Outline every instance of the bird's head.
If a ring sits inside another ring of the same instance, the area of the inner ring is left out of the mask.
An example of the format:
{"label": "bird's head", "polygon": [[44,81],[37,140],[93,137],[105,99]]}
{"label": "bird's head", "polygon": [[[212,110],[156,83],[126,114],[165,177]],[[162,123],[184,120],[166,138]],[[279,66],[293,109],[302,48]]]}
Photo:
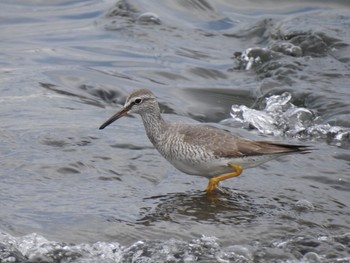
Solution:
{"label": "bird's head", "polygon": [[149,90],[147,89],[139,89],[134,91],[127,97],[127,98],[125,103],[123,107],[120,111],[115,114],[104,123],[101,125],[99,129],[103,129],[115,121],[129,113],[136,113],[141,115],[143,114],[154,110],[154,107],[158,105],[156,99],[155,95]]}

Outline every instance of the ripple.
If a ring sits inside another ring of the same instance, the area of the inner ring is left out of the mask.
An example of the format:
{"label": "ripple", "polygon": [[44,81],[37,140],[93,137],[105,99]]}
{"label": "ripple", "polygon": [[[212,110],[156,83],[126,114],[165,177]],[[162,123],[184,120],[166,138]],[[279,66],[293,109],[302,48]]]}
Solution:
{"label": "ripple", "polygon": [[147,12],[138,16],[136,20],[139,24],[146,25],[159,25],[161,24],[161,20],[157,14],[149,12]]}
{"label": "ripple", "polygon": [[297,201],[294,205],[294,209],[301,212],[307,211],[311,211],[314,210],[314,206],[313,205],[310,201],[306,200],[301,200]]}

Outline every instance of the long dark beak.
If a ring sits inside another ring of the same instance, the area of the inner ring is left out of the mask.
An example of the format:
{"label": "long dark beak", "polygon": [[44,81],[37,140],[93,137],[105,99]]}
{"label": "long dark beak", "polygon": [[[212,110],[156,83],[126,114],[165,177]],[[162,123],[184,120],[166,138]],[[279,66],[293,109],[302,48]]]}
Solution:
{"label": "long dark beak", "polygon": [[124,108],[118,112],[110,118],[98,128],[101,129],[99,130],[103,129],[115,121],[124,116],[128,114],[129,109],[128,108]]}

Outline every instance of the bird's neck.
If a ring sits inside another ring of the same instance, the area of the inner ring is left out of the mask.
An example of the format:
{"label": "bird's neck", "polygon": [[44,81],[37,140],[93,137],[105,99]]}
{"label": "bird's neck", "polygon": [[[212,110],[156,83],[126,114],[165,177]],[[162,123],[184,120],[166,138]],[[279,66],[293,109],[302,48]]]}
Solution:
{"label": "bird's neck", "polygon": [[167,122],[163,119],[160,113],[160,112],[156,111],[158,112],[146,113],[141,114],[141,115],[148,138],[149,138],[153,145],[157,146],[164,136],[164,132],[167,126]]}

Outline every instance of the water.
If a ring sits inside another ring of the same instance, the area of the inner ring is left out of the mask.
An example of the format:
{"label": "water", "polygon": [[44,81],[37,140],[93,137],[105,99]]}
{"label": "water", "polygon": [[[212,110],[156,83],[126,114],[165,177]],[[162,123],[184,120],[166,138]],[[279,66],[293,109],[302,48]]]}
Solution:
{"label": "water", "polygon": [[[231,109],[231,115],[233,120],[243,124],[248,128],[252,127],[256,129],[262,134],[278,136],[288,136],[306,140],[326,140],[330,143],[342,147],[348,147],[350,131],[350,129],[344,127],[327,124],[319,123],[320,117],[313,113],[312,111],[302,107],[298,107],[291,103],[292,96],[290,92],[285,92],[280,95],[273,95],[266,98],[264,109],[259,111],[248,107],[244,105],[233,105]],[[223,124],[229,124],[232,120],[223,120]]]}
{"label": "water", "polygon": [[[273,1],[131,1],[31,1],[1,1],[0,98],[1,138],[0,143],[0,257],[2,262],[350,262],[350,165],[349,138],[350,121],[349,62],[350,24],[349,5],[347,1],[279,1],[278,5]],[[122,106],[129,91],[140,87],[150,88],[158,97],[166,119],[187,122],[212,122],[250,138],[265,139],[310,145],[315,149],[311,154],[283,158],[246,171],[238,178],[224,181],[222,194],[209,199],[203,192],[208,179],[183,174],[172,167],[155,151],[146,136],[139,117],[122,119],[101,132],[97,128]]]}

